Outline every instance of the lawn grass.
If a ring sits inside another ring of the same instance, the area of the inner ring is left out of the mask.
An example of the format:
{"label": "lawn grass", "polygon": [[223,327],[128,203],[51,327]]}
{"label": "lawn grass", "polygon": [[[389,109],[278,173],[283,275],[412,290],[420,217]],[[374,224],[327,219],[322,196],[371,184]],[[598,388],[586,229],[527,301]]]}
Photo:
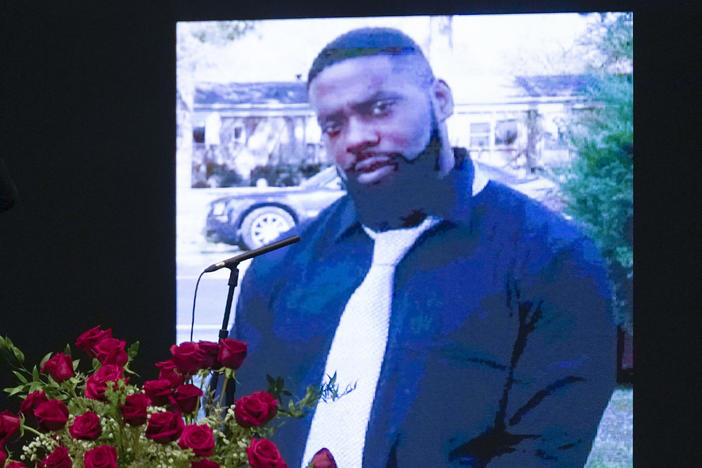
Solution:
{"label": "lawn grass", "polygon": [[620,386],[615,389],[608,405],[603,414],[591,452],[584,468],[626,468],[633,467],[633,387]]}

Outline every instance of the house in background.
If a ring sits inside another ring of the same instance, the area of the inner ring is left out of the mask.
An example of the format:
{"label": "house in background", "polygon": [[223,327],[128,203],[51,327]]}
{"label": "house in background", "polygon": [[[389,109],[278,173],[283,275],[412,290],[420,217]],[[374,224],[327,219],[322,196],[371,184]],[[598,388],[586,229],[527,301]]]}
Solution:
{"label": "house in background", "polygon": [[[527,175],[540,167],[561,165],[568,162],[573,156],[565,140],[565,124],[571,113],[588,106],[583,93],[590,82],[587,75],[544,75],[540,76],[518,76],[500,83],[499,78],[492,82],[489,78],[470,86],[461,86],[455,93],[454,115],[449,122],[450,135],[455,139],[452,144],[468,148],[475,159],[494,166],[510,168],[521,175]],[[471,90],[462,94],[460,90]]]}
{"label": "house in background", "polygon": [[[260,184],[295,185],[330,163],[321,143],[321,134],[313,111],[308,103],[305,82],[221,83],[198,83],[195,88],[193,122],[192,187],[244,186]],[[552,75],[548,76],[518,76],[506,81],[496,78],[464,79],[454,88],[455,114],[447,121],[452,145],[467,147],[474,158],[486,164],[511,170],[522,176],[527,176],[539,167],[560,165],[573,157],[564,139],[564,123],[573,110],[587,106],[582,94],[589,81],[585,75]],[[271,177],[282,169],[283,177]]]}
{"label": "house in background", "polygon": [[[328,163],[320,143],[320,132],[313,112],[307,102],[307,94],[305,82],[293,82],[225,83],[200,83],[196,86],[194,99],[193,128],[192,182],[194,187],[207,187],[237,185],[253,185],[262,180],[269,181],[265,176],[257,180],[257,175],[270,175],[276,167],[317,167]],[[296,185],[302,181],[291,177],[278,180],[284,185]]]}

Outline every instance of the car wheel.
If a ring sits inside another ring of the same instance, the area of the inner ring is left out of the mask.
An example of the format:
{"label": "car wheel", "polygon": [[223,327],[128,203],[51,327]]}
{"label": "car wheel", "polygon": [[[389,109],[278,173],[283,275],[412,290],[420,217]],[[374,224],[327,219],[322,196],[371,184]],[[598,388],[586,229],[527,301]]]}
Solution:
{"label": "car wheel", "polygon": [[245,217],[241,226],[241,236],[246,248],[252,249],[260,247],[269,243],[275,240],[283,233],[295,226],[295,222],[292,216],[288,212],[281,208],[272,206],[267,206],[254,210]]}

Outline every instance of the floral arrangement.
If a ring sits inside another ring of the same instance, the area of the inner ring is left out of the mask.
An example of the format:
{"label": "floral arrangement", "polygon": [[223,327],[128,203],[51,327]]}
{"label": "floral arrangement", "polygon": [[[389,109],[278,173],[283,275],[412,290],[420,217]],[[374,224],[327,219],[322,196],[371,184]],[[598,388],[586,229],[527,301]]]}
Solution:
{"label": "floral arrangement", "polygon": [[[92,369],[87,372],[79,371],[80,359],[72,358],[70,345],[61,353],[49,353],[31,370],[24,368],[24,355],[9,339],[0,337],[0,354],[11,366],[20,384],[5,391],[22,399],[18,415],[6,410],[0,413],[0,467],[15,468],[29,467],[52,468],[182,467],[199,468],[233,467],[282,468],[287,466],[276,446],[269,438],[276,431],[272,421],[287,417],[302,417],[322,398],[339,396],[332,381],[321,388],[308,387],[304,397],[295,402],[283,387],[283,379],[268,377],[269,389],[238,398],[231,406],[224,406],[225,388],[247,356],[247,344],[233,339],[224,339],[217,343],[205,341],[189,342],[171,346],[171,359],[154,364],[159,368],[158,379],[147,381],[141,386],[134,384],[131,378],[138,376],[128,367],[138,352],[139,342],[127,347],[125,341],[112,337],[111,329],[96,327],[81,334],[74,345],[92,359]],[[309,466],[337,466],[325,448]],[[209,376],[222,379],[221,392],[203,390],[202,383]],[[5,443],[17,436],[28,439],[17,453],[11,452]],[[197,420],[201,403],[208,410],[207,415]],[[284,397],[289,399],[287,406],[282,404]]]}

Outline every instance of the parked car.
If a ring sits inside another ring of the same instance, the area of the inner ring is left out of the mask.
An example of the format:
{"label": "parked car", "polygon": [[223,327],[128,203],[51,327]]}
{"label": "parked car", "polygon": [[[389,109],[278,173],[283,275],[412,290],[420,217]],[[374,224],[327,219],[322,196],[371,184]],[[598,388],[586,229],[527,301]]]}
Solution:
{"label": "parked car", "polygon": [[295,187],[271,187],[252,189],[244,189],[239,193],[216,199],[210,203],[206,221],[205,236],[210,242],[222,242],[235,245],[239,244],[244,248],[251,249],[259,247],[273,241],[281,234],[304,220],[315,217],[319,212],[346,193],[334,167],[328,167]]}
{"label": "parked car", "polygon": [[[217,199],[211,202],[206,222],[205,235],[209,241],[236,244],[249,249],[260,247],[276,239],[283,233],[304,220],[315,217],[318,213],[343,195],[345,191],[334,167],[329,167],[295,187],[271,187],[255,189],[242,189],[239,193]],[[519,177],[501,168],[476,161],[478,168],[490,179],[498,181],[540,201],[553,210],[560,211],[555,183],[541,176]]]}

